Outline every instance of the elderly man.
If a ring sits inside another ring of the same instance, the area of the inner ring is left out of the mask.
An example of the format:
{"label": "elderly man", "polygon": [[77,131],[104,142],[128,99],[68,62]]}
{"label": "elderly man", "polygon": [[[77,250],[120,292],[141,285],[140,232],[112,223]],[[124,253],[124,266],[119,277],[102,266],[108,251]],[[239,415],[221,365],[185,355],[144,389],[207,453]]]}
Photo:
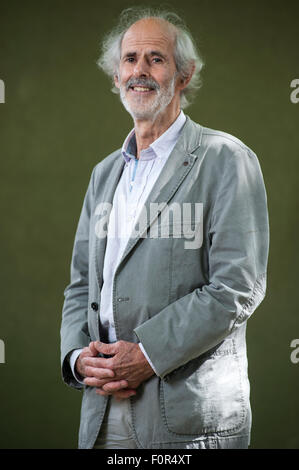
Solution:
{"label": "elderly man", "polygon": [[265,296],[269,236],[266,193],[259,163],[254,152],[234,136],[196,124],[181,111],[189,102],[190,95],[200,84],[201,59],[187,30],[175,14],[129,10],[123,14],[119,25],[105,40],[99,64],[111,77],[123,104],[134,120],[134,128],[125,140],[123,147],[102,160],[93,170],[76,232],[71,265],[71,283],[66,287],[61,330],[61,358],[63,379],[69,385],[83,390],[79,439],[79,448],[137,448],[162,449],[247,448],[250,442],[251,418],[246,348],[246,322]]}

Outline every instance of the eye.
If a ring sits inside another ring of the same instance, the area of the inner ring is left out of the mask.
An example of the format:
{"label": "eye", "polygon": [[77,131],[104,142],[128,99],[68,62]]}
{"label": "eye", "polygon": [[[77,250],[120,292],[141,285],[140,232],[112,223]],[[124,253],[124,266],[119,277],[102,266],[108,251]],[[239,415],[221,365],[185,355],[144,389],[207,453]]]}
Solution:
{"label": "eye", "polygon": [[128,57],[124,60],[127,62],[133,63],[132,62],[134,61],[134,57]]}
{"label": "eye", "polygon": [[154,57],[156,58],[153,58],[153,60],[155,63],[162,62],[162,59],[158,57]]}

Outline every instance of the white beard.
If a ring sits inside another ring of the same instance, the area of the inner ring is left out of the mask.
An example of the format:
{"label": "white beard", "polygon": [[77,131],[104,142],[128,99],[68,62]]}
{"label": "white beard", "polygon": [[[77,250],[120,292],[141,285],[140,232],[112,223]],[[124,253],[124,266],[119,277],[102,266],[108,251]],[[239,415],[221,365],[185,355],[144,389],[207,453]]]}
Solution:
{"label": "white beard", "polygon": [[156,95],[149,100],[149,102],[144,102],[142,96],[138,96],[134,97],[134,104],[128,102],[126,98],[125,93],[126,87],[123,85],[120,86],[120,98],[123,105],[132,117],[134,119],[148,120],[155,121],[156,117],[167,107],[172,100],[175,92],[175,83],[176,75],[175,73],[168,86],[168,87],[156,90]]}

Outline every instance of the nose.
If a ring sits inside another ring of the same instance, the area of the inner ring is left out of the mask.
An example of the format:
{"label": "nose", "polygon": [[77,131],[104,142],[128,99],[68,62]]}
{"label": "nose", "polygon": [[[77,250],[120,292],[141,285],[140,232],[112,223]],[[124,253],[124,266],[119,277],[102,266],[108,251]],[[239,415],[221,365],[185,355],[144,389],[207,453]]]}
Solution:
{"label": "nose", "polygon": [[144,58],[140,58],[135,64],[134,71],[134,76],[136,77],[147,78],[149,75],[149,68],[147,63],[145,59]]}

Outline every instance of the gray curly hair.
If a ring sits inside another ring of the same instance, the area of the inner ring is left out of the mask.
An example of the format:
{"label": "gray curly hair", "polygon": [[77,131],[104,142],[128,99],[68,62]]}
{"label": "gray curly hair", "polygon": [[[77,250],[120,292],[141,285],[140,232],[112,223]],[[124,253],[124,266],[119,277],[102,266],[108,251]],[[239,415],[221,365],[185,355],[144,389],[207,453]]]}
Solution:
{"label": "gray curly hair", "polygon": [[122,40],[127,30],[136,22],[142,19],[151,18],[155,18],[165,20],[175,27],[175,44],[174,57],[178,73],[185,79],[189,76],[193,66],[195,65],[195,70],[189,83],[185,89],[181,91],[181,108],[183,109],[190,105],[195,93],[202,85],[202,81],[200,73],[204,65],[203,59],[198,52],[194,41],[191,34],[180,17],[175,13],[164,10],[149,8],[132,7],[122,11],[117,26],[103,38],[101,55],[97,61],[97,65],[111,78],[113,83],[112,92],[119,93],[119,89],[114,84],[114,77],[118,72],[119,64],[121,56],[121,46]]}

